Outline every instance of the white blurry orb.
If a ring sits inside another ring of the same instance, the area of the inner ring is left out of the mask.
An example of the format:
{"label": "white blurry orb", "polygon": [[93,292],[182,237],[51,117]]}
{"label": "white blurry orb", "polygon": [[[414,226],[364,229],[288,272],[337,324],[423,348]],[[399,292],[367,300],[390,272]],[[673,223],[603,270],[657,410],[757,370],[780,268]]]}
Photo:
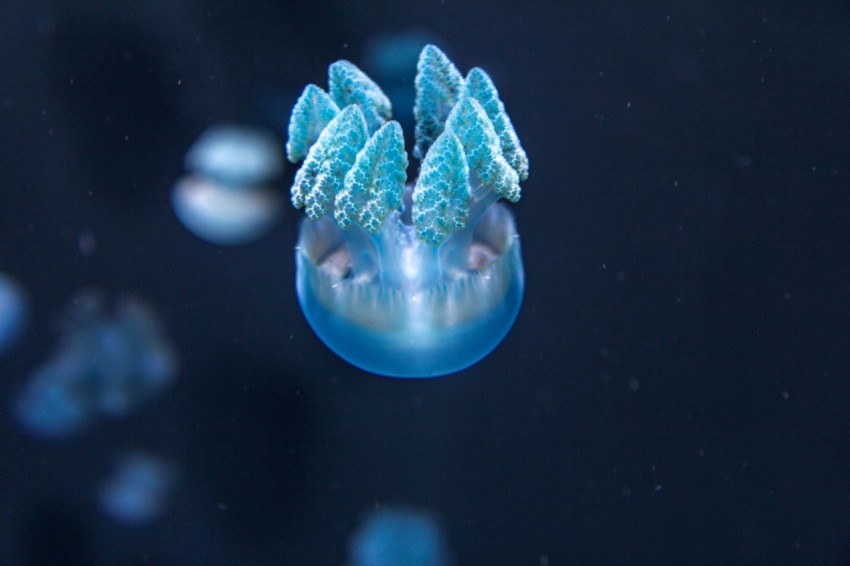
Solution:
{"label": "white blurry orb", "polygon": [[224,184],[239,186],[264,184],[279,177],[283,170],[283,149],[275,136],[270,132],[257,128],[225,124],[217,124],[206,129],[190,148],[185,159],[185,166],[189,172],[212,179]]}
{"label": "white blurry orb", "polygon": [[282,211],[283,196],[270,186],[283,172],[283,149],[277,138],[269,131],[251,127],[228,124],[218,124],[207,128],[189,150],[184,163],[189,173],[178,181],[173,190],[172,203],[177,215],[184,225],[197,236],[211,243],[222,245],[240,245],[256,240],[270,230]]}
{"label": "white blurry orb", "polygon": [[212,243],[222,245],[238,245],[251,242],[261,237],[273,227],[282,210],[283,198],[281,193],[271,188],[234,187],[222,184],[214,180],[196,175],[187,175],[179,180],[173,189],[172,204],[176,214],[186,228],[200,238]]}
{"label": "white blurry orb", "polygon": [[22,288],[9,277],[0,272],[0,356],[7,351],[21,334],[28,318],[28,301]]}
{"label": "white blurry orb", "polygon": [[139,525],[147,523],[159,517],[164,511],[178,481],[178,472],[173,465],[155,456],[139,452],[130,452],[121,457],[117,462],[113,475],[102,484],[99,493],[100,504],[104,512],[118,522],[129,525]]}

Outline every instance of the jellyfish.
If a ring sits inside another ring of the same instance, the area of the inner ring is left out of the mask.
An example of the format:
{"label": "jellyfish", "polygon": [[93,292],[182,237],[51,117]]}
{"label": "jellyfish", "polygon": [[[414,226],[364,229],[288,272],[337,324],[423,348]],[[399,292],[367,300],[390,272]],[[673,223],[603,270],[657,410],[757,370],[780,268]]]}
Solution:
{"label": "jellyfish", "polygon": [[140,525],[148,523],[159,517],[165,510],[169,497],[176,487],[178,476],[176,466],[161,458],[141,451],[130,451],[120,456],[117,460],[112,474],[101,485],[98,491],[99,502],[102,510],[117,522],[127,525]]}
{"label": "jellyfish", "polygon": [[30,433],[46,438],[63,438],[82,431],[91,425],[99,416],[120,417],[127,415],[141,403],[163,390],[170,384],[176,371],[176,357],[153,310],[140,300],[129,297],[117,303],[114,312],[108,312],[100,295],[89,293],[81,296],[75,301],[61,325],[62,337],[59,347],[47,361],[34,371],[15,400],[14,411],[20,424]]}
{"label": "jellyfish", "polygon": [[298,299],[306,319],[321,340],[340,357],[366,371],[385,376],[414,378],[447,375],[469,367],[491,352],[504,338],[516,319],[522,300],[525,282],[519,241],[512,213],[497,200],[519,201],[521,181],[528,177],[528,160],[490,77],[480,67],[471,69],[465,78],[439,48],[426,44],[417,62],[414,157],[421,160],[417,180],[407,183],[408,160],[401,126],[393,119],[390,101],[369,77],[349,61],[337,61],[329,67],[329,90],[308,84],[293,109],[288,130],[287,157],[293,163],[304,159],[291,188],[292,205],[304,209],[308,220],[302,222],[296,254]]}
{"label": "jellyfish", "polygon": [[283,164],[277,140],[271,133],[255,128],[223,124],[209,127],[191,147],[185,159],[187,169],[190,173],[180,179],[173,189],[172,202],[176,214],[186,228],[202,239],[218,245],[238,245],[252,242],[271,230],[280,214],[283,200],[281,194],[267,185],[281,175]]}
{"label": "jellyfish", "polygon": [[13,345],[21,335],[26,324],[29,309],[25,292],[12,278],[0,272],[0,355],[6,353]]}
{"label": "jellyfish", "polygon": [[449,544],[436,517],[430,512],[409,507],[395,506],[376,510],[367,516],[349,540],[349,557],[348,566],[450,566],[455,563]]}

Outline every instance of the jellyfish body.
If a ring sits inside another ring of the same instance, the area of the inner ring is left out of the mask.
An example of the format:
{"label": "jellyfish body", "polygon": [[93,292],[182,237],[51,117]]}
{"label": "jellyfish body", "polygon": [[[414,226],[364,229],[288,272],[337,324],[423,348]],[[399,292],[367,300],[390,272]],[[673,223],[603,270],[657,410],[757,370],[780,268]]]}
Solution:
{"label": "jellyfish body", "polygon": [[128,298],[118,303],[114,312],[106,311],[102,298],[94,293],[77,298],[62,326],[63,333],[60,345],[52,356],[35,371],[15,400],[14,408],[19,423],[30,433],[46,438],[62,438],[83,431],[100,416],[123,417],[143,401],[161,391],[170,384],[176,371],[176,357],[162,330],[156,314],[138,299]]}
{"label": "jellyfish body", "polygon": [[402,506],[391,506],[374,511],[363,520],[351,537],[349,544],[349,566],[450,566],[456,563],[446,536],[436,516],[428,511]]}
{"label": "jellyfish body", "polygon": [[298,298],[307,321],[325,344],[347,361],[364,370],[393,377],[432,377],[460,371],[482,359],[502,341],[514,322],[522,302],[524,278],[519,242],[512,214],[496,200],[520,200],[519,181],[527,178],[528,162],[491,81],[483,71],[474,68],[465,79],[442,52],[428,44],[420,55],[416,80],[416,144],[413,154],[423,160],[415,183],[406,183],[407,157],[400,125],[392,119],[388,100],[373,81],[347,60],[332,64],[329,71],[329,93],[309,84],[294,108],[289,128],[288,157],[292,162],[305,158],[291,189],[293,205],[305,209],[308,219],[302,224],[296,257]]}
{"label": "jellyfish body", "polygon": [[172,196],[172,203],[176,214],[186,228],[200,238],[210,243],[221,245],[241,245],[255,241],[269,231],[279,216],[282,200],[278,193],[267,189],[245,190],[241,187],[231,187],[197,175],[187,175],[179,180],[174,189]]}
{"label": "jellyfish body", "polygon": [[164,512],[171,494],[175,489],[178,474],[175,466],[156,456],[140,452],[130,452],[121,456],[116,463],[114,472],[99,488],[98,495],[102,510],[117,522],[127,525],[140,525],[148,523],[157,518]]}
{"label": "jellyfish body", "polygon": [[383,278],[373,275],[361,281],[351,275],[350,252],[341,229],[330,219],[302,223],[299,247],[296,253],[298,297],[306,319],[325,344],[346,361],[369,372],[396,377],[428,377],[449,374],[470,366],[491,352],[503,339],[513,324],[522,302],[524,279],[519,240],[516,235],[512,216],[506,207],[494,205],[480,225],[469,253],[469,269],[456,274],[440,273],[427,246],[409,235],[402,238],[407,247],[401,250],[409,262],[408,270],[399,270],[393,277]]}
{"label": "jellyfish body", "polygon": [[264,131],[246,127],[229,125],[215,125],[205,131],[192,146],[186,156],[186,167],[189,172],[175,184],[172,194],[172,204],[176,214],[186,228],[202,239],[218,245],[239,245],[254,241],[269,231],[279,217],[283,199],[279,192],[268,186],[269,182],[281,175],[282,161],[277,141],[272,135]]}
{"label": "jellyfish body", "polygon": [[28,301],[25,293],[18,284],[5,274],[0,273],[0,355],[5,354],[14,344],[23,332],[28,316]]}

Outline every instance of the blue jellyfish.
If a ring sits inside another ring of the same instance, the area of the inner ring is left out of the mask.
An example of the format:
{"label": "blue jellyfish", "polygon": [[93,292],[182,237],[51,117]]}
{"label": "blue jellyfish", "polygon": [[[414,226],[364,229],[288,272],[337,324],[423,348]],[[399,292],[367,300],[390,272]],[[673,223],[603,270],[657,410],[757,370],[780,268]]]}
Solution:
{"label": "blue jellyfish", "polygon": [[58,349],[29,379],[15,401],[14,408],[19,423],[32,434],[48,438],[61,438],[80,432],[92,424],[98,416],[123,417],[148,398],[163,390],[172,380],[176,371],[176,357],[154,312],[145,303],[131,297],[119,302],[113,312],[107,312],[102,298],[95,294],[86,294],[76,300],[62,324],[62,339]]}
{"label": "blue jellyfish", "polygon": [[457,372],[475,363],[497,347],[513,324],[523,299],[524,277],[519,242],[512,214],[497,200],[519,201],[521,181],[528,177],[528,160],[488,73],[474,67],[464,78],[445,54],[433,45],[424,46],[417,63],[414,156],[421,161],[417,180],[407,184],[408,161],[401,126],[391,118],[390,100],[367,75],[349,61],[338,61],[329,67],[329,91],[308,84],[291,113],[286,157],[293,163],[303,159],[291,189],[292,205],[304,209],[309,221],[302,223],[296,254],[298,298],[307,321],[324,343],[345,360],[371,373],[397,377],[432,377]]}
{"label": "blue jellyfish", "polygon": [[407,507],[388,507],[375,511],[366,518],[352,536],[349,542],[349,557],[348,566],[450,566],[456,563],[447,540],[436,517],[429,512]]}
{"label": "blue jellyfish", "polygon": [[282,199],[281,193],[266,185],[280,176],[283,165],[278,142],[270,133],[258,129],[232,125],[214,125],[207,129],[192,146],[186,156],[186,168],[190,173],[179,180],[173,189],[172,202],[176,214],[186,228],[202,239],[218,245],[238,245],[254,241],[270,230],[281,213]]}
{"label": "blue jellyfish", "polygon": [[99,502],[103,511],[117,522],[127,525],[139,525],[151,522],[162,514],[177,483],[178,473],[174,465],[158,457],[146,453],[133,451],[122,455],[117,461],[112,475],[103,483],[98,491]]}
{"label": "blue jellyfish", "polygon": [[29,309],[26,295],[19,285],[6,275],[0,272],[0,355],[8,351],[20,336],[26,324]]}

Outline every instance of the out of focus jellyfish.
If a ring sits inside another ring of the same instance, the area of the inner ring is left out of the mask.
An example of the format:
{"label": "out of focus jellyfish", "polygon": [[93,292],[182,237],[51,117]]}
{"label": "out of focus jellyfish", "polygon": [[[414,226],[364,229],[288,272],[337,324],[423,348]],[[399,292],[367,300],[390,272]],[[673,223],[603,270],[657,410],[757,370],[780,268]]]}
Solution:
{"label": "out of focus jellyfish", "polygon": [[175,466],[161,458],[140,452],[129,452],[117,460],[113,474],[101,486],[97,494],[102,510],[117,522],[128,525],[139,525],[148,523],[162,515],[167,505],[169,497],[175,489],[178,479],[178,473]]}
{"label": "out of focus jellyfish", "polygon": [[528,161],[491,79],[483,70],[474,67],[464,78],[441,50],[429,44],[421,52],[417,66],[415,115],[416,119],[414,156],[422,160],[415,183],[406,183],[408,162],[401,125],[391,118],[390,102],[378,86],[351,62],[339,61],[329,67],[329,92],[308,84],[292,111],[286,157],[293,162],[304,159],[291,190],[293,206],[304,208],[309,221],[302,223],[297,251],[297,291],[304,316],[321,339],[342,358],[367,371],[396,377],[426,377],[448,374],[469,367],[493,350],[509,331],[517,315],[525,288],[519,241],[511,213],[496,200],[519,201],[521,181],[528,177]]}
{"label": "out of focus jellyfish", "polygon": [[365,518],[352,536],[349,542],[349,558],[347,566],[449,566],[455,563],[450,547],[437,518],[429,512],[407,507],[389,507],[375,511]]}
{"label": "out of focus jellyfish", "polygon": [[161,391],[171,383],[176,372],[176,356],[154,311],[139,299],[129,298],[119,301],[112,312],[107,311],[102,298],[95,294],[87,294],[75,301],[60,326],[62,336],[59,347],[47,361],[32,374],[16,399],[14,407],[18,421],[28,431],[38,436],[53,438],[65,437],[81,431],[93,423],[99,415],[122,418],[142,402]]}
{"label": "out of focus jellyfish", "polygon": [[179,180],[173,189],[172,202],[176,215],[189,230],[199,237],[211,243],[223,245],[236,245],[248,243],[261,237],[273,227],[281,212],[283,199],[279,192],[269,185],[281,175],[283,165],[282,152],[277,140],[270,132],[250,127],[230,125],[215,125],[207,129],[191,147],[184,162],[189,173]]}
{"label": "out of focus jellyfish", "polygon": [[0,356],[8,351],[21,334],[28,318],[28,302],[25,294],[21,287],[5,274],[0,273]]}
{"label": "out of focus jellyfish", "polygon": [[414,80],[416,72],[416,64],[420,53],[424,46],[434,42],[434,36],[423,29],[409,29],[404,31],[381,34],[372,37],[364,48],[364,57],[363,66],[380,85],[382,89],[393,103],[393,119],[398,121],[405,130],[414,126],[413,108],[415,100]]}

